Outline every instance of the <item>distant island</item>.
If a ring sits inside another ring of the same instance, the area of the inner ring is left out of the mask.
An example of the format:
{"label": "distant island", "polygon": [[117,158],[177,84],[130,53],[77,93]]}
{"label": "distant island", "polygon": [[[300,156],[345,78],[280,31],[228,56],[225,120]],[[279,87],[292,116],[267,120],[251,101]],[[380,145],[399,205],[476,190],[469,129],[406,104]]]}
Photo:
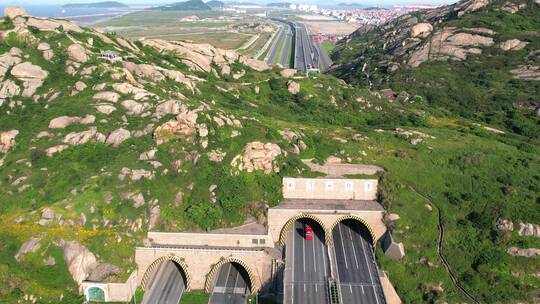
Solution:
{"label": "distant island", "polygon": [[199,11],[210,10],[213,8],[212,7],[208,5],[201,0],[189,0],[187,1],[174,3],[159,7],[157,9],[163,10],[182,11]]}
{"label": "distant island", "polygon": [[292,4],[288,2],[276,2],[274,3],[269,3],[265,6],[269,7],[286,8],[287,8]]}
{"label": "distant island", "polygon": [[85,8],[125,8],[129,7],[128,5],[115,1],[103,1],[105,2],[85,3],[75,3],[63,5],[62,8],[78,8],[76,9]]}
{"label": "distant island", "polygon": [[224,6],[224,2],[217,0],[212,0],[205,3],[213,9],[222,9]]}

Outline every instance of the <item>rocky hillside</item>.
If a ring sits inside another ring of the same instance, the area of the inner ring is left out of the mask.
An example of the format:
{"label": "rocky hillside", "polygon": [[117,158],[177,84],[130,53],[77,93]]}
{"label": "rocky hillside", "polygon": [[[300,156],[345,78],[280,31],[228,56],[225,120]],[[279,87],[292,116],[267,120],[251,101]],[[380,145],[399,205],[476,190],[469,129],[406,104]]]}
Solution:
{"label": "rocky hillside", "polygon": [[390,88],[397,92],[403,91],[424,97],[427,104],[448,110],[458,115],[486,122],[532,138],[538,138],[540,131],[538,119],[540,115],[540,38],[540,2],[529,0],[465,0],[449,6],[407,14],[379,27],[364,27],[339,43],[331,57],[336,63],[333,73],[351,82],[376,88]]}
{"label": "rocky hillside", "polygon": [[31,17],[21,10],[9,8],[0,24],[0,244],[0,303],[82,303],[77,284],[84,280],[123,282],[134,269],[134,247],[143,244],[147,230],[178,231],[201,231],[237,225],[247,221],[265,222],[264,209],[279,203],[282,176],[317,176],[301,160],[311,159],[383,165],[387,173],[381,176],[381,201],[392,212],[402,214],[392,225],[396,240],[405,242],[407,257],[397,264],[381,255],[379,260],[405,302],[464,301],[464,297],[454,286],[436,254],[438,213],[443,211],[446,230],[445,253],[460,281],[483,302],[531,301],[538,286],[538,259],[528,257],[540,246],[537,236],[499,228],[498,222],[531,225],[540,224],[538,176],[539,147],[514,134],[501,134],[465,119],[454,119],[424,110],[419,98],[402,96],[394,101],[385,97],[385,92],[361,90],[329,75],[305,77],[234,53],[203,45],[155,40],[128,41],[118,36],[80,27],[67,21]]}

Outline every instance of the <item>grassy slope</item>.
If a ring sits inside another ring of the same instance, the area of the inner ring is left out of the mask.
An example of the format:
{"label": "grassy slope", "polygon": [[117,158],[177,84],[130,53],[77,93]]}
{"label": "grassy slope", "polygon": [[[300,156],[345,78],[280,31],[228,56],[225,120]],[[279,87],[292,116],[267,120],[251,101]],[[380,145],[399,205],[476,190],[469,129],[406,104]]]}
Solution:
{"label": "grassy slope", "polygon": [[[239,137],[231,139],[231,127],[218,127],[202,115],[199,122],[205,122],[210,128],[208,151],[219,148],[228,153],[223,163],[211,163],[203,154],[197,165],[185,160],[180,173],[173,173],[170,165],[175,159],[185,159],[185,151],[201,150],[199,146],[182,140],[173,141],[158,147],[157,159],[169,169],[170,174],[158,175],[154,181],[121,182],[115,177],[122,167],[151,169],[148,164],[138,161],[138,155],[154,145],[151,136],[130,139],[117,148],[96,144],[89,144],[71,148],[48,159],[40,152],[53,144],[45,139],[30,141],[38,132],[46,129],[50,119],[62,115],[96,114],[86,105],[93,93],[87,90],[76,97],[68,97],[67,90],[76,81],[64,73],[62,50],[54,49],[58,56],[53,63],[46,63],[35,48],[10,40],[0,47],[1,54],[16,45],[30,56],[29,60],[46,68],[51,73],[40,93],[52,88],[64,90],[64,95],[50,104],[46,112],[42,105],[26,100],[26,107],[13,109],[12,114],[0,116],[0,129],[20,129],[16,148],[10,152],[0,172],[1,219],[0,226],[0,298],[12,303],[28,292],[40,297],[44,303],[57,303],[62,292],[66,303],[79,303],[80,299],[63,263],[59,249],[51,245],[29,255],[19,264],[13,258],[20,245],[31,236],[43,234],[48,243],[58,239],[77,239],[85,244],[104,261],[112,262],[126,270],[117,278],[122,281],[134,267],[132,259],[134,247],[145,235],[144,231],[130,234],[122,221],[146,216],[144,209],[135,209],[120,200],[120,192],[139,191],[148,199],[160,199],[161,219],[157,229],[173,231],[214,228],[239,224],[248,216],[256,216],[264,210],[263,203],[273,206],[280,201],[281,176],[309,175],[299,159],[312,157],[321,160],[331,155],[350,157],[356,162],[384,165],[388,173],[381,184],[385,194],[384,203],[403,217],[395,224],[395,237],[405,243],[407,255],[403,262],[392,262],[381,256],[380,261],[406,303],[430,302],[434,297],[451,302],[463,300],[450,283],[437,258],[435,245],[437,238],[435,215],[425,208],[423,199],[410,190],[409,186],[430,198],[442,210],[448,231],[445,252],[452,266],[466,286],[484,302],[507,302],[530,299],[530,292],[539,287],[539,280],[529,275],[530,269],[539,269],[538,260],[509,257],[503,252],[508,246],[539,247],[538,241],[496,231],[493,223],[498,216],[514,220],[539,223],[538,196],[538,169],[540,162],[538,147],[515,135],[493,135],[466,122],[449,120],[421,102],[412,105],[380,100],[363,90],[344,85],[333,77],[324,75],[298,80],[303,92],[294,96],[287,92],[286,81],[278,76],[278,69],[259,74],[239,64],[232,65],[233,72],[246,68],[250,85],[241,85],[230,79],[219,79],[211,74],[198,74],[208,81],[197,86],[204,94],[194,95],[171,81],[163,81],[146,89],[168,88],[181,91],[194,107],[202,101],[212,104],[212,108],[252,120],[245,122]],[[308,149],[297,156],[291,153],[278,159],[281,169],[277,174],[247,173],[232,177],[230,162],[248,142],[256,140],[275,142],[285,148],[289,146],[277,132],[286,128],[303,131]],[[39,218],[39,209],[49,205],[66,218],[77,219],[81,211],[87,215],[87,225],[72,227],[44,227],[34,224]],[[407,140],[387,132],[374,132],[379,128],[390,130],[398,126],[417,129],[436,137],[414,147]],[[146,49],[142,62],[160,63],[166,61],[184,71],[185,67],[175,58]],[[122,110],[107,117],[110,123],[98,125],[100,132],[107,132],[121,125]],[[10,176],[27,176],[32,188],[19,193]],[[210,205],[208,188],[212,184],[218,185],[216,206]],[[435,296],[428,291],[428,285],[443,282],[444,293]],[[129,117],[130,129],[141,128],[149,119]],[[113,228],[98,227],[94,231],[92,223],[106,218],[113,223]],[[64,35],[51,35],[46,38],[56,49],[57,42],[68,42]],[[56,257],[57,265],[44,268],[43,259],[49,255]],[[177,190],[185,192],[183,206],[173,204]],[[86,80],[89,86],[99,82],[113,82],[108,76]],[[434,269],[418,262],[422,256],[435,263]],[[19,225],[13,221],[22,214],[31,219]],[[372,108],[363,108],[357,96],[371,103]],[[114,197],[110,204],[104,204],[103,197],[109,193]],[[216,85],[233,89],[227,93],[216,90]],[[65,132],[86,129],[80,126],[70,126]],[[351,140],[356,133],[364,135],[365,139]],[[345,143],[335,140],[336,135],[349,140]],[[83,34],[74,34],[78,40],[87,40]],[[260,94],[254,94],[254,85],[260,86]],[[519,277],[512,276],[511,271],[520,271]],[[28,166],[19,159],[26,159],[33,167]],[[65,209],[65,199],[73,209]],[[335,96],[337,107],[329,101]],[[97,48],[102,43],[95,38]]]}
{"label": "grassy slope", "polygon": [[[537,97],[540,93],[540,83],[536,81],[522,81],[513,79],[509,71],[521,64],[540,65],[540,57],[527,56],[531,51],[540,48],[540,21],[538,17],[540,6],[532,1],[513,1],[517,3],[525,3],[527,7],[514,14],[503,11],[499,8],[508,1],[497,0],[482,10],[435,26],[435,30],[448,26],[463,27],[487,27],[499,33],[494,37],[496,44],[492,47],[483,49],[483,55],[471,55],[466,61],[436,62],[427,62],[414,69],[403,67],[394,72],[390,72],[378,65],[385,60],[381,35],[385,32],[376,30],[352,38],[351,42],[346,45],[341,42],[334,52],[333,57],[338,63],[349,63],[361,56],[362,60],[357,62],[355,71],[349,65],[335,72],[350,81],[365,86],[367,82],[361,70],[364,62],[368,63],[368,71],[376,87],[390,87],[397,91],[406,91],[410,93],[425,96],[431,105],[443,108],[455,114],[505,128],[529,137],[538,138],[540,131],[539,121],[532,108],[537,102]],[[497,47],[497,42],[516,38],[530,43],[525,50],[518,51],[503,51]],[[379,43],[374,49],[366,46]]]}

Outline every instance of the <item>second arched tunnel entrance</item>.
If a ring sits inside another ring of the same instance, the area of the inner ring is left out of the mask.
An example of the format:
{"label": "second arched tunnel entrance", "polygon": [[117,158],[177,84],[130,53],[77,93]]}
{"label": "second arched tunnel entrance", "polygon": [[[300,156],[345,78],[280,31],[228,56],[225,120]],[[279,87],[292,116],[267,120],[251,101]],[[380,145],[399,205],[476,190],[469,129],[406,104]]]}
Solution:
{"label": "second arched tunnel entrance", "polygon": [[242,304],[247,302],[252,286],[248,272],[241,264],[234,262],[226,262],[220,266],[220,268],[216,276],[212,289],[209,304]]}

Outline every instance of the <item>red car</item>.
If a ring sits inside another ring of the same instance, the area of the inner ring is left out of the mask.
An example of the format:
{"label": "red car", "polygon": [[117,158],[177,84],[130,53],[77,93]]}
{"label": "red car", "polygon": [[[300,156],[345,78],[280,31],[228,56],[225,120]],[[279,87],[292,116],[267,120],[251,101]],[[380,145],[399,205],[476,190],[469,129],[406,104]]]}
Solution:
{"label": "red car", "polygon": [[305,239],[308,240],[312,240],[313,238],[313,231],[311,226],[307,224],[305,224],[305,230],[304,228],[305,234]]}

